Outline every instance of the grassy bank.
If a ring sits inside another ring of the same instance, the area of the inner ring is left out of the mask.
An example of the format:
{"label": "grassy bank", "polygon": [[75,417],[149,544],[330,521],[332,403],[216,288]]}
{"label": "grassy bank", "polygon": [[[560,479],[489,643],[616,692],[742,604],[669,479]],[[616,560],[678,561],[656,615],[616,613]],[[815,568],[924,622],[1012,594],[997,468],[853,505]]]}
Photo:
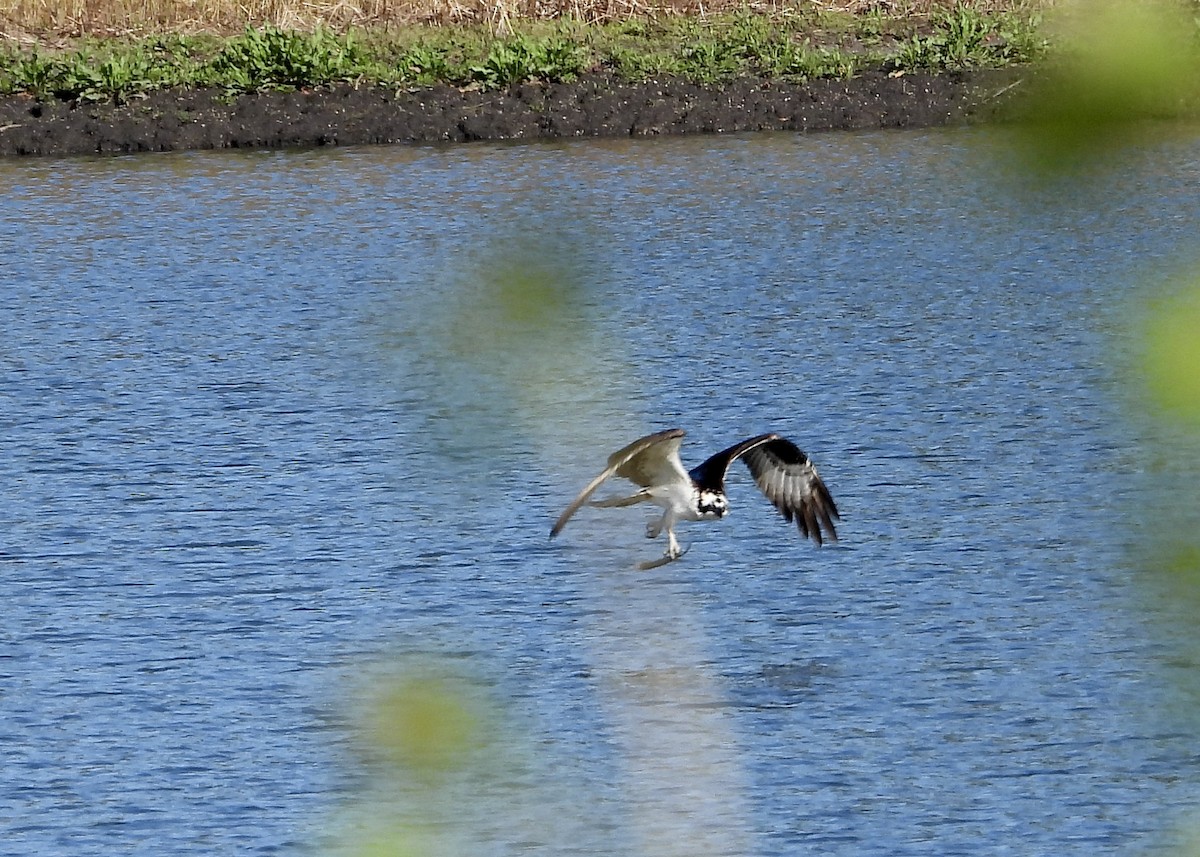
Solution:
{"label": "grassy bank", "polygon": [[416,25],[483,25],[503,35],[524,21],[572,20],[590,24],[605,24],[640,18],[725,16],[736,12],[805,17],[827,21],[859,17],[872,27],[889,20],[921,19],[961,4],[983,15],[1028,11],[1048,5],[1052,0],[10,0],[0,8],[0,39],[55,41],[86,37],[217,34],[234,35],[250,28],[310,31],[323,27],[342,32],[353,29],[388,30]]}
{"label": "grassy bank", "polygon": [[[8,41],[0,56],[0,91],[72,100],[122,100],[162,87],[217,87],[231,94],[273,88],[304,88],[347,82],[395,87],[427,86],[434,83],[496,88],[528,80],[568,81],[587,71],[607,71],[630,82],[670,74],[706,84],[741,75],[794,80],[851,76],[871,67],[895,71],[992,67],[1031,60],[1042,48],[1037,7],[1021,6],[1000,10],[966,2],[947,8],[928,8],[924,14],[888,15],[878,10],[856,15],[807,5],[772,11],[747,9],[703,16],[670,14],[636,15],[588,23],[576,17],[508,19],[502,29],[482,21],[442,24],[410,23],[336,29],[322,22],[309,29],[288,29],[269,23],[230,34],[221,33],[222,16],[206,31],[193,22],[188,32],[156,32],[103,37],[44,32]],[[19,30],[29,35],[37,18],[26,20]]]}

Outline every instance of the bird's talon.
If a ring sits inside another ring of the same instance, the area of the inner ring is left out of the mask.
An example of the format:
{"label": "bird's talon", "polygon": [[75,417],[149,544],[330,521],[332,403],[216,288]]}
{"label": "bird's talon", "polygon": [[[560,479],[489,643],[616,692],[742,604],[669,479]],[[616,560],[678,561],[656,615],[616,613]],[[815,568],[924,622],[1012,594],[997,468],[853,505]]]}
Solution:
{"label": "bird's talon", "polygon": [[688,551],[685,550],[674,553],[668,551],[663,556],[656,560],[643,562],[638,564],[637,568],[643,571],[655,569],[661,567],[682,557]]}

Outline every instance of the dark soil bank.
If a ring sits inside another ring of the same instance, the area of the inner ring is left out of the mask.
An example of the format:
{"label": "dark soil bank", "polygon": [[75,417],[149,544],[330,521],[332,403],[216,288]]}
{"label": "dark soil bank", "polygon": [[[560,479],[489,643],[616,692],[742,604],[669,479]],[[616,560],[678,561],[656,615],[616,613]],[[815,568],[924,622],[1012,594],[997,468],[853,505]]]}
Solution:
{"label": "dark soil bank", "polygon": [[910,74],[892,77],[878,72],[847,81],[813,81],[802,85],[746,79],[709,87],[670,78],[632,84],[595,74],[567,84],[525,84],[501,91],[466,91],[444,86],[411,92],[344,86],[310,91],[257,93],[228,99],[216,91],[160,91],[121,105],[39,101],[22,96],[0,98],[0,155],[62,155],[206,149],[370,144],[374,143],[491,140],[783,130],[803,131],[931,126],[991,117],[1018,74],[998,71],[940,75]]}

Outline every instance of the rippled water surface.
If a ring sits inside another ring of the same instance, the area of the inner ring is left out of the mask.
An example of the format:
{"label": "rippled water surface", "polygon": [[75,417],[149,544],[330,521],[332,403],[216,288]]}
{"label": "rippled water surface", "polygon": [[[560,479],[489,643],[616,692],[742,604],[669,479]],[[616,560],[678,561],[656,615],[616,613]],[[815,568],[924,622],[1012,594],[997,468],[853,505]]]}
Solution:
{"label": "rippled water surface", "polygon": [[[1081,855],[1146,853],[1196,792],[1194,738],[1170,716],[1176,692],[1159,668],[1171,651],[1138,591],[1144,449],[1118,407],[1130,281],[1148,266],[1166,266],[1200,234],[1200,146],[1179,142],[1093,184],[1010,193],[978,132],[944,131],[151,157],[0,163],[0,594],[0,854],[294,854],[357,841],[345,828],[392,813],[430,829],[441,854]],[[779,520],[740,468],[731,476],[731,517],[681,528],[685,560],[647,573],[632,567],[662,549],[642,538],[642,510],[586,510],[552,543],[548,524],[618,444],[674,424],[689,429],[683,454],[691,464],[737,439],[771,429],[792,437],[815,459],[844,513],[839,545],[816,550]],[[365,774],[349,737],[356,692],[373,670],[422,655],[471,676],[499,710],[499,762],[397,798]]]}

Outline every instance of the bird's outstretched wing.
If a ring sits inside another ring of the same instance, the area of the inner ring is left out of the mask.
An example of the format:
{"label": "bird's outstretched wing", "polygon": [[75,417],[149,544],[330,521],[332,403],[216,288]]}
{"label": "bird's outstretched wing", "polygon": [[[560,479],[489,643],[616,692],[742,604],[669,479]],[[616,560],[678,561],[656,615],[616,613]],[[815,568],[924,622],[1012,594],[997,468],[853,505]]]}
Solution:
{"label": "bird's outstretched wing", "polygon": [[668,484],[672,481],[689,478],[680,460],[679,452],[681,440],[685,435],[684,430],[676,428],[649,435],[633,442],[610,456],[605,469],[585,487],[560,516],[550,531],[551,539],[560,532],[569,520],[600,486],[605,481],[613,475],[624,477],[644,488]]}
{"label": "bird's outstretched wing", "polygon": [[808,457],[792,442],[775,434],[764,434],[741,442],[714,455],[691,471],[692,478],[704,488],[723,491],[725,475],[734,461],[743,458],[760,490],[788,521],[795,521],[802,534],[821,545],[826,537],[836,542],[837,536],[833,521],[839,517],[835,502]]}

